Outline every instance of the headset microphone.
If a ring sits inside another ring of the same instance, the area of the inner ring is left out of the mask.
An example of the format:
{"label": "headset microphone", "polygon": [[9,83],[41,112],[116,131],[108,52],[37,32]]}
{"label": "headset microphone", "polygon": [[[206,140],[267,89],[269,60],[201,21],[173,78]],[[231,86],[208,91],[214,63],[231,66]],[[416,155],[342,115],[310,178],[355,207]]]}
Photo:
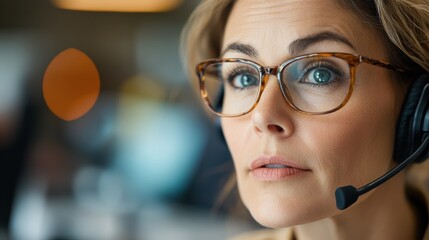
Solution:
{"label": "headset microphone", "polygon": [[343,210],[347,208],[357,201],[358,197],[366,193],[382,184],[398,173],[411,163],[415,161],[423,152],[428,147],[429,143],[429,135],[423,141],[422,145],[409,157],[398,165],[382,176],[368,184],[367,184],[362,187],[358,189],[350,185],[337,188],[335,192],[336,201],[336,205],[339,210]]}
{"label": "headset microphone", "polygon": [[423,74],[414,82],[410,88],[402,110],[401,116],[399,117],[395,147],[394,159],[405,159],[396,166],[382,176],[358,189],[350,185],[337,188],[335,192],[336,205],[339,210],[344,210],[356,202],[359,197],[382,184],[397,174],[410,164],[414,162],[423,162],[428,156],[427,152],[429,145],[429,74]]}

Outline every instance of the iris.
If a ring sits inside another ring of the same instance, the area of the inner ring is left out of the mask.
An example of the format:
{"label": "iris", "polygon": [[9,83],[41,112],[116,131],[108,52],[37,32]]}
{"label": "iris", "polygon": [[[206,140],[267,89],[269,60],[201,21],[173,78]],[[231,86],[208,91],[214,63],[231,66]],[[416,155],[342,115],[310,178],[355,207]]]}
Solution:
{"label": "iris", "polygon": [[327,83],[329,82],[331,78],[331,72],[325,69],[319,69],[315,71],[314,70],[313,77],[315,82],[318,83],[323,83],[321,84]]}

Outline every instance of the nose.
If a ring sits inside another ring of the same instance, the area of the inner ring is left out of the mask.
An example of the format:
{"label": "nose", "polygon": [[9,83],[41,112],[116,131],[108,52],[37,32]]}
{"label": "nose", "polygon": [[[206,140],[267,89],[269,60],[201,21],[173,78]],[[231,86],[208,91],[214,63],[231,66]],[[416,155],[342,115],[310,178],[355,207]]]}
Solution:
{"label": "nose", "polygon": [[274,136],[278,138],[284,138],[288,137],[293,134],[294,130],[294,125],[293,121],[292,116],[295,112],[287,103],[283,96],[274,76],[269,76],[267,83],[258,103],[251,113],[252,121],[254,126],[255,131],[259,134],[266,134]]}

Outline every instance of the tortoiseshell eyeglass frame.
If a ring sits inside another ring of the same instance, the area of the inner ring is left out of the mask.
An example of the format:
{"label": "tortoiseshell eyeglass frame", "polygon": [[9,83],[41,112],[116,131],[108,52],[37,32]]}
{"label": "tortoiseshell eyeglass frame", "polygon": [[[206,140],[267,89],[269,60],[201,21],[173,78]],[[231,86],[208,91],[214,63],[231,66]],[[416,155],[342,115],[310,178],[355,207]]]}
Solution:
{"label": "tortoiseshell eyeglass frame", "polygon": [[[351,96],[354,88],[356,68],[361,63],[367,63],[376,66],[400,72],[405,72],[405,70],[395,65],[382,61],[368,57],[355,54],[335,52],[323,52],[319,53],[314,53],[297,56],[288,60],[277,66],[270,67],[263,66],[251,60],[236,58],[219,58],[209,59],[196,65],[196,72],[199,82],[200,93],[203,101],[210,111],[214,114],[221,117],[237,117],[242,116],[252,111],[257,105],[263,92],[268,80],[267,75],[275,75],[279,84],[283,95],[288,104],[295,110],[301,113],[312,115],[321,115],[334,112],[342,108],[347,103]],[[286,88],[281,82],[281,74],[284,68],[295,61],[306,58],[312,58],[314,57],[334,57],[345,60],[349,64],[350,72],[350,84],[347,95],[341,104],[331,110],[319,112],[310,112],[299,109],[293,102]],[[259,71],[260,84],[259,91],[254,104],[246,111],[236,114],[223,114],[217,111],[210,103],[205,85],[204,73],[207,67],[213,64],[222,63],[225,62],[233,62],[249,64]]]}

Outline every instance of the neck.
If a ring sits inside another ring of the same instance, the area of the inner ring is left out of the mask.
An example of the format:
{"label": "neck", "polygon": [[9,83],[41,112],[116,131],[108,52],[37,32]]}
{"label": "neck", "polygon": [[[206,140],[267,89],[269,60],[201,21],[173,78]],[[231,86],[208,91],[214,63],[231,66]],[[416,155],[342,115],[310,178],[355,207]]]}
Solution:
{"label": "neck", "polygon": [[370,240],[374,239],[416,239],[418,230],[417,218],[410,203],[407,199],[404,184],[404,171],[387,182],[370,192],[362,196],[360,200],[355,205],[332,217],[321,220],[311,223],[297,226],[295,232],[298,240],[315,239],[328,239],[332,240],[349,239],[366,239]]}

